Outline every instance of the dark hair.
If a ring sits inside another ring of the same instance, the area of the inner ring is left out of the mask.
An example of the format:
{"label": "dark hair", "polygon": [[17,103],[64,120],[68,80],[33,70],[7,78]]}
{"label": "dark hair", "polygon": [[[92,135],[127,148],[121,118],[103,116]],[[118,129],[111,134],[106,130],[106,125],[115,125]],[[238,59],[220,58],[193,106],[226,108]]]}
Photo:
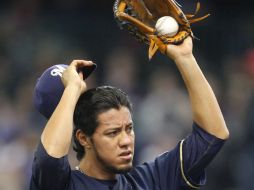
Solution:
{"label": "dark hair", "polygon": [[92,136],[98,126],[97,118],[99,114],[108,110],[112,108],[118,109],[122,106],[127,107],[132,113],[132,106],[130,101],[126,93],[119,89],[115,87],[107,86],[103,86],[91,89],[90,89],[81,95],[77,103],[74,113],[74,132],[73,130],[74,144],[73,149],[77,152],[76,156],[78,160],[82,159],[85,153],[84,147],[81,145],[75,135],[78,129],[80,129],[88,136]]}

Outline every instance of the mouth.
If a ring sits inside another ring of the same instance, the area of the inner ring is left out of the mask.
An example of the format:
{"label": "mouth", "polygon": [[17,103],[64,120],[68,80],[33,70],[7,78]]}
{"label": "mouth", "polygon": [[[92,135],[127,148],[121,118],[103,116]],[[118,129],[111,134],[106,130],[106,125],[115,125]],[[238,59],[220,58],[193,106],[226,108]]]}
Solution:
{"label": "mouth", "polygon": [[128,161],[132,160],[132,152],[130,151],[126,151],[124,152],[123,152],[118,156],[122,159]]}

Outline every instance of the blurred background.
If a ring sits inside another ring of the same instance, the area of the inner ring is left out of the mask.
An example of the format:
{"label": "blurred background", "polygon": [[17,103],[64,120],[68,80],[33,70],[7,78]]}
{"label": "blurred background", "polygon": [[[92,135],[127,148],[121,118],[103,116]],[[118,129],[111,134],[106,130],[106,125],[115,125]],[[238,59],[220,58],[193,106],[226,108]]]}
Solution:
{"label": "blurred background", "polygon": [[[49,67],[55,64],[68,64],[74,59],[84,59],[93,60],[98,66],[97,70],[88,80],[89,88],[101,85],[113,85],[121,88],[128,93],[134,104],[134,114],[136,137],[136,164],[152,159],[158,154],[174,147],[180,139],[184,138],[191,130],[192,123],[190,106],[186,90],[178,71],[173,63],[159,53],[149,62],[147,53],[148,47],[136,41],[125,31],[120,30],[115,21],[112,10],[113,1],[83,0],[11,0],[1,1],[0,12],[0,190],[24,190],[29,189],[29,184],[33,154],[46,121],[35,109],[32,101],[33,91],[37,78]],[[194,53],[200,66],[207,77],[217,96],[231,134],[230,138],[223,149],[212,162],[207,170],[207,185],[202,189],[209,190],[254,190],[254,97],[253,85],[254,81],[254,14],[251,8],[252,4],[250,0],[242,2],[234,0],[201,0],[200,17],[208,12],[212,15],[205,20],[192,25],[193,33],[201,40],[194,40]],[[194,12],[196,1],[184,1],[179,1],[186,13]],[[74,154],[71,149],[69,159],[73,168],[76,163]]]}

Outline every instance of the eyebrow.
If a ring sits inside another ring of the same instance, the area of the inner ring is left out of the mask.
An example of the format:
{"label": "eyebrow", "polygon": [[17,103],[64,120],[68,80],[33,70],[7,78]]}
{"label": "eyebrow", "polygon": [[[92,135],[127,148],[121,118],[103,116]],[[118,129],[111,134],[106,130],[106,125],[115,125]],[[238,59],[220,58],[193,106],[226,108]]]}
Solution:
{"label": "eyebrow", "polygon": [[[114,125],[121,126],[121,124],[112,122],[99,122],[99,124],[108,125]],[[133,125],[133,121],[131,121],[133,120],[129,121],[126,125]]]}
{"label": "eyebrow", "polygon": [[[114,126],[113,125],[112,127],[105,130],[104,132],[107,132],[113,130],[118,130],[122,128],[122,126],[117,124],[114,124],[113,124]],[[128,123],[127,122],[126,126],[130,126],[134,124],[133,123],[132,121]],[[103,124],[109,125],[113,123],[105,123],[104,123]],[[116,127],[115,125],[117,125]]]}

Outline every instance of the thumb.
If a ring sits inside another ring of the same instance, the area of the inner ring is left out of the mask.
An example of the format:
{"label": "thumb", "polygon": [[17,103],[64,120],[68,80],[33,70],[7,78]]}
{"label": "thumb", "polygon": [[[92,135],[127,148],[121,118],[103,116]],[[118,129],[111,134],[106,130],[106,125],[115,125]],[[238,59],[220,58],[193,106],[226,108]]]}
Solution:
{"label": "thumb", "polygon": [[83,80],[84,79],[83,72],[79,72],[78,74],[81,80]]}

